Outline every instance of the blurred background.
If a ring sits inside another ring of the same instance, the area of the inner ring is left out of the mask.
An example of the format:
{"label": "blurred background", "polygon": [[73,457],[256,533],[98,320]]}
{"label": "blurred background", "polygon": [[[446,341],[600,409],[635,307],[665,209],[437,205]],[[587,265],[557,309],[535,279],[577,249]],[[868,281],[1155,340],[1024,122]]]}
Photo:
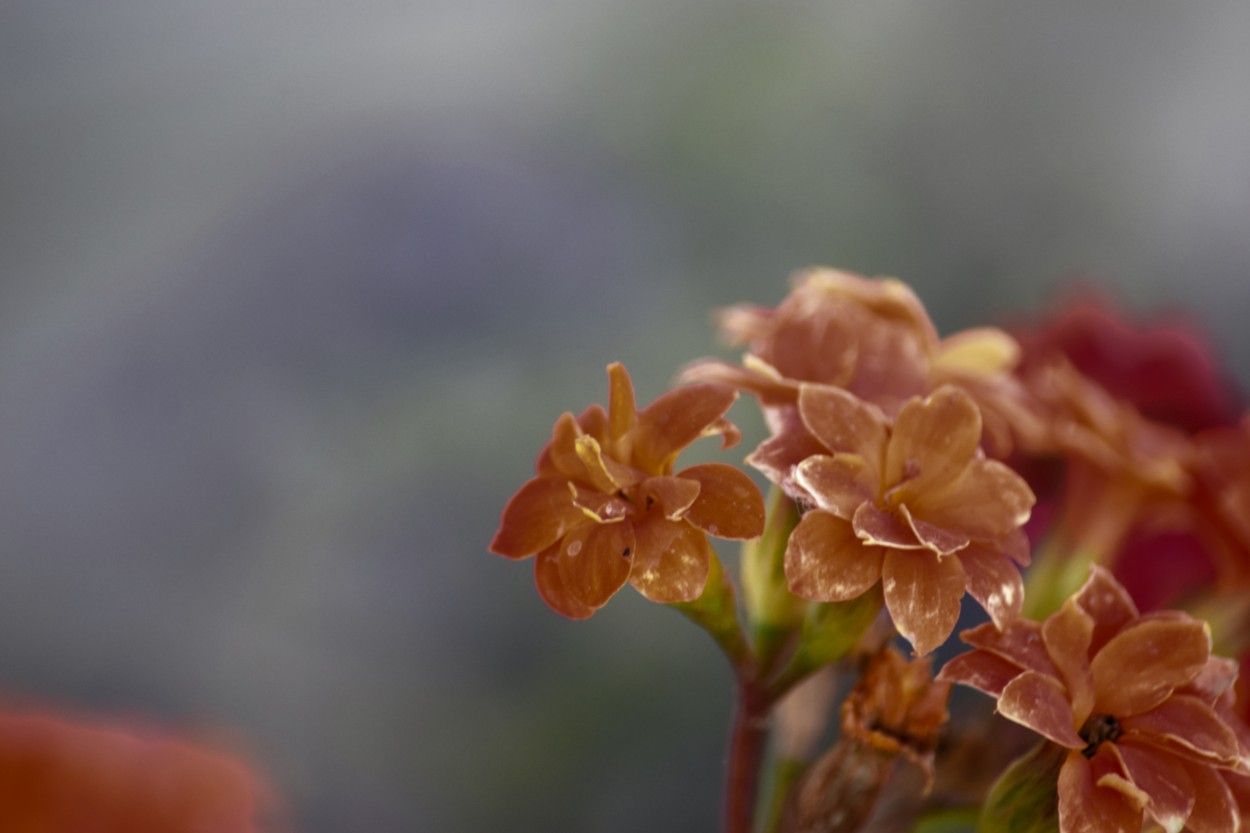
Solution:
{"label": "blurred background", "polygon": [[[1133,309],[1181,308],[1206,332],[1244,388],[1250,380],[1250,56],[1250,5],[1139,3],[1121,13],[1071,0],[1045,4],[610,0],[155,2],[7,0],[0,20],[0,697],[104,716],[142,714],[176,731],[228,733],[279,788],[299,831],[554,831],[711,830],[716,824],[730,677],[709,640],[677,615],[627,592],[585,624],[563,622],[537,599],[530,569],[485,552],[505,500],[526,479],[558,413],[606,399],[606,363],[624,360],[647,403],[687,360],[717,352],[709,311],[738,301],[775,305],[794,269],[815,263],[901,277],[915,286],[942,331],[1018,319],[1054,301],[1073,280],[1105,288]],[[739,405],[745,448],[703,458],[736,461],[760,438],[758,420]]]}

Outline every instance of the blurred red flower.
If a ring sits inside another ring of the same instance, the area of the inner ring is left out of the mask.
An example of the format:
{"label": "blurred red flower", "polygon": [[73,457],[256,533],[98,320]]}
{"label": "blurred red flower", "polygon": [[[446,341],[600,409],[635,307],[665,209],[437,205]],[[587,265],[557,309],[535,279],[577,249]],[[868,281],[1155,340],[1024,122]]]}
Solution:
{"label": "blurred red flower", "polygon": [[609,366],[609,410],[593,405],[575,419],[569,412],[561,416],[537,462],[537,476],[525,483],[507,504],[489,549],[514,560],[536,555],[536,582],[541,596],[553,610],[572,619],[586,619],[628,581],[648,599],[665,603],[692,601],[704,591],[712,556],[707,534],[730,539],[749,539],[762,535],[765,515],[762,495],[746,474],[730,465],[712,463],[693,466],[673,474],[678,453],[699,437],[722,435],[725,448],[739,441],[739,431],[723,417],[738,395],[730,387],[710,384],[690,385],[667,392],[642,411],[636,409],[632,381],[622,364]]}
{"label": "blurred red flower", "polygon": [[1043,623],[1020,619],[1000,630],[990,623],[960,634],[975,649],[948,662],[936,679],[971,686],[998,698],[997,712],[1069,750],[1058,776],[1058,807],[1061,833],[1139,833],[1145,813],[1165,830],[1178,831],[1187,826],[1202,833],[1232,833],[1239,829],[1240,812],[1227,778],[1249,774],[1247,749],[1223,715],[1237,671],[1235,662],[1210,656],[1210,633],[1205,623],[1174,611],[1141,616],[1126,592],[1108,572],[1095,566],[1086,585]]}
{"label": "blurred red flower", "polygon": [[129,732],[121,728],[69,722],[52,715],[0,711],[0,830],[16,833],[108,833],[248,833],[261,830],[259,817],[264,790],[258,778],[238,761],[220,753],[157,734]]}

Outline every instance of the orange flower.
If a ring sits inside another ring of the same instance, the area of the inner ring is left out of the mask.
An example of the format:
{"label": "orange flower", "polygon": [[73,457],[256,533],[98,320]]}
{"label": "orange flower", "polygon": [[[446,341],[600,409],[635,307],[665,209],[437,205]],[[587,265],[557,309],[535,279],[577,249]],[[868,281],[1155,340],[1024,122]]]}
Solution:
{"label": "orange flower", "polygon": [[1167,831],[1180,831],[1185,825],[1201,833],[1231,833],[1239,829],[1237,804],[1222,773],[1247,773],[1247,751],[1221,714],[1219,704],[1237,677],[1235,663],[1210,655],[1210,633],[1205,623],[1175,611],[1141,616],[1123,588],[1104,570],[1095,566],[1087,584],[1041,624],[1022,619],[1000,630],[988,623],[960,635],[976,649],[947,662],[937,679],[968,685],[998,698],[998,712],[1068,750],[1058,777],[1058,807],[1061,833],[1138,833],[1145,813]]}
{"label": "orange flower", "polygon": [[489,549],[514,560],[536,555],[536,582],[541,596],[553,610],[572,619],[586,619],[628,581],[652,601],[667,603],[691,601],[703,592],[712,556],[707,534],[730,539],[752,539],[763,532],[764,508],[761,493],[745,473],[725,464],[702,464],[672,473],[679,452],[699,437],[722,435],[724,448],[739,441],[737,429],[723,417],[737,396],[731,388],[710,384],[686,386],[667,392],[642,411],[636,410],[632,382],[622,364],[609,366],[609,410],[593,405],[576,418],[567,412],[556,422],[552,438],[538,458],[536,475],[509,500]]}
{"label": "orange flower", "polygon": [[239,763],[223,755],[160,736],[136,735],[116,728],[68,723],[56,717],[23,713],[0,713],[0,829],[28,833],[74,833],[87,830],[113,833],[193,833],[207,830],[240,833],[258,830],[259,800],[264,791],[257,778]]}
{"label": "orange flower", "polygon": [[[1029,559],[1021,526],[1027,519],[1034,498],[1022,479],[1001,463],[986,459],[979,449],[981,418],[976,405],[964,391],[948,386],[903,406],[892,428],[882,411],[841,389],[805,384],[799,394],[797,412],[813,443],[812,453],[782,478],[782,484],[802,504],[816,507],[806,513],[788,540],[784,566],[790,590],[800,597],[820,601],[843,601],[860,596],[882,578],[885,602],[895,625],[921,655],[942,644],[954,628],[965,589],[1001,624],[1017,616],[1022,599],[1021,579],[1012,558],[1024,565]],[[789,456],[785,435],[768,440],[747,460],[770,474],[778,468],[773,455]]]}
{"label": "orange flower", "polygon": [[999,457],[1011,449],[1014,435],[1037,431],[1019,383],[1010,375],[1019,357],[1018,346],[1008,334],[993,328],[971,329],[941,340],[921,303],[909,287],[895,279],[868,279],[846,272],[817,267],[797,275],[793,291],[776,309],[742,306],[728,309],[720,315],[721,328],[733,343],[749,345],[743,367],[712,360],[695,363],[684,372],[687,380],[726,383],[758,395],[775,432],[781,430],[797,400],[801,383],[813,382],[842,388],[879,407],[892,418],[910,397],[926,395],[943,384],[955,384],[967,390],[980,405],[986,422],[987,443]]}

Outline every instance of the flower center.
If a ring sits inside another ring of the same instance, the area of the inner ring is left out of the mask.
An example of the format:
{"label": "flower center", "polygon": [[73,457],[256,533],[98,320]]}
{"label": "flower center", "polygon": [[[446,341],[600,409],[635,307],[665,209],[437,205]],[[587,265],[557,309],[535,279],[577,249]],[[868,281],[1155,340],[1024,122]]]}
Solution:
{"label": "flower center", "polygon": [[1103,742],[1114,742],[1122,735],[1122,729],[1117,719],[1111,715],[1097,715],[1089,718],[1078,733],[1082,739],[1087,741],[1087,747],[1081,751],[1086,758],[1091,758]]}

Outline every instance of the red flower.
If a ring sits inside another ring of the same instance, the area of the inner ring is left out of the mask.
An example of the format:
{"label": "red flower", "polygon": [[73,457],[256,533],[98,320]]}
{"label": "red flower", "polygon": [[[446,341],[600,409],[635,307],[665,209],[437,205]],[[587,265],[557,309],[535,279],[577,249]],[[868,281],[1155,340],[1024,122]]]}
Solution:
{"label": "red flower", "polygon": [[610,391],[608,412],[595,404],[575,419],[569,412],[561,416],[537,462],[537,473],[508,503],[489,549],[514,560],[536,555],[536,582],[541,596],[554,611],[573,619],[587,619],[628,581],[648,599],[668,603],[694,600],[703,592],[712,555],[706,534],[732,539],[748,539],[762,535],[764,520],[763,496],[745,473],[723,463],[698,465],[672,473],[679,452],[701,436],[722,435],[725,448],[739,441],[737,429],[723,418],[737,394],[723,385],[692,385],[672,390],[637,412],[632,383],[622,364],[609,366]]}
{"label": "red flower", "polygon": [[[844,601],[859,596],[883,579],[884,599],[896,626],[921,655],[943,643],[955,625],[966,588],[1000,624],[1018,615],[1022,598],[1021,578],[1011,558],[1026,564],[1029,556],[1020,526],[1026,521],[1034,498],[1022,479],[1001,463],[985,459],[979,449],[981,413],[966,392],[946,386],[925,399],[913,399],[903,406],[893,427],[879,409],[838,388],[804,384],[798,399],[798,413],[813,442],[811,453],[780,480],[800,503],[816,507],[807,512],[791,535],[785,555],[785,573],[791,591],[800,597],[821,601]],[[767,441],[747,460],[773,476],[779,468],[772,455],[791,456],[784,434]]]}
{"label": "red flower", "polygon": [[1176,611],[1141,616],[1123,588],[1103,569],[1096,567],[1086,585],[1043,623],[1019,620],[1000,630],[989,623],[960,635],[976,649],[947,662],[937,679],[969,685],[998,698],[998,712],[1068,750],[1058,777],[1058,805],[1061,833],[1139,833],[1144,813],[1172,833],[1187,825],[1199,833],[1231,833],[1239,829],[1237,804],[1223,773],[1247,773],[1247,752],[1222,715],[1220,702],[1236,679],[1236,664],[1210,655],[1210,635],[1206,624]]}
{"label": "red flower", "polygon": [[18,713],[0,713],[0,829],[17,833],[76,833],[93,830],[102,833],[198,833],[205,830],[240,833],[258,830],[258,814],[263,785],[243,765],[223,755],[162,736],[131,733],[117,728],[70,723],[52,716]]}

